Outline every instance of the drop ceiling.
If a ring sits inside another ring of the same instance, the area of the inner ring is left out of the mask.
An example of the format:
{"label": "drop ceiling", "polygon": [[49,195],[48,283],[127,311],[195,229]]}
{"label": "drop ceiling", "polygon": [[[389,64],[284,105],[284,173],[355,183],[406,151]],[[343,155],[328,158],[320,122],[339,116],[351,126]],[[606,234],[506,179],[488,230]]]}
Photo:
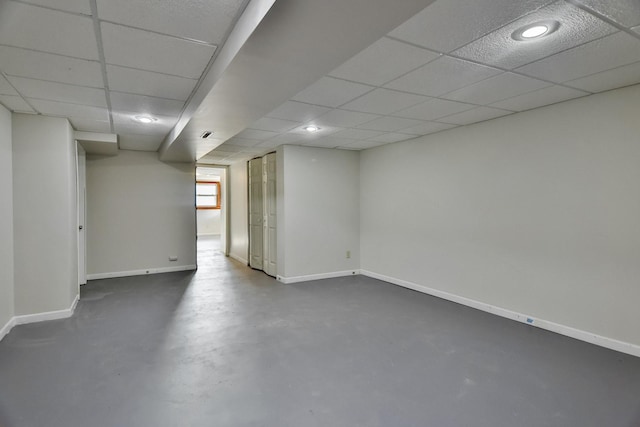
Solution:
{"label": "drop ceiling", "polygon": [[[161,159],[228,164],[262,154],[284,144],[359,150],[406,140],[624,86],[640,83],[640,3],[636,0],[475,0],[401,1],[375,0],[278,0],[258,17],[247,0],[192,2],[149,0],[42,0],[29,2],[4,0],[0,8],[0,102],[13,111],[68,117],[76,130],[118,133],[121,149],[159,151]],[[510,34],[528,24],[546,20],[558,21],[559,28],[547,37],[525,42],[515,41]],[[158,119],[152,126],[134,122],[132,116],[149,113]],[[238,35],[243,18],[253,19],[256,25]],[[205,129],[214,131],[213,137],[203,142],[199,137]],[[302,128],[313,123],[320,131],[310,134]]]}

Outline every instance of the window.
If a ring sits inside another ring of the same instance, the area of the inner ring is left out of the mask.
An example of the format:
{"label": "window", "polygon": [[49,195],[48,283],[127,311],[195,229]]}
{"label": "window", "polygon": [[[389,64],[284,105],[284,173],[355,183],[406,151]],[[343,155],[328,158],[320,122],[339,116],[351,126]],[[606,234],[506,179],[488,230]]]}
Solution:
{"label": "window", "polygon": [[220,182],[198,181],[196,183],[196,209],[220,209]]}

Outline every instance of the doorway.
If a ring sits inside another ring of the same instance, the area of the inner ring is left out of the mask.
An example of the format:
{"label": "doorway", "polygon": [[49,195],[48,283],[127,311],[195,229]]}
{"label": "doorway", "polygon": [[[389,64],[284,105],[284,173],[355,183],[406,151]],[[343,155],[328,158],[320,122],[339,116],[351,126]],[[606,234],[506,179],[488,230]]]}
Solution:
{"label": "doorway", "polygon": [[197,261],[198,267],[209,264],[221,255],[228,255],[228,211],[227,166],[203,166],[197,165],[195,176],[196,207],[195,205],[196,223]]}
{"label": "doorway", "polygon": [[267,274],[275,277],[277,273],[277,228],[276,167],[276,153],[271,153],[262,157],[253,159],[248,162],[249,188],[249,263],[252,268],[262,270]]}

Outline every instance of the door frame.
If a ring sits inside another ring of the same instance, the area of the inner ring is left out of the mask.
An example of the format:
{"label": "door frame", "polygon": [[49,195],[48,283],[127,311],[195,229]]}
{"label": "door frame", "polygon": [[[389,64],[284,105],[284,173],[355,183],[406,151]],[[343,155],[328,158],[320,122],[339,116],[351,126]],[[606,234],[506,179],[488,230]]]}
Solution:
{"label": "door frame", "polygon": [[[197,180],[196,173],[196,168],[200,167],[222,169],[225,171],[224,176],[224,183],[223,193],[221,199],[221,206],[223,207],[224,215],[224,227],[222,231],[224,238],[224,242],[225,242],[223,250],[224,255],[228,257],[230,252],[230,218],[231,220],[230,209],[231,205],[230,201],[232,196],[230,190],[229,165],[195,163],[194,170],[194,197],[195,195],[195,184]],[[195,229],[195,234],[196,254],[197,252],[197,209],[195,205],[195,196],[194,198],[194,212],[196,228]]]}

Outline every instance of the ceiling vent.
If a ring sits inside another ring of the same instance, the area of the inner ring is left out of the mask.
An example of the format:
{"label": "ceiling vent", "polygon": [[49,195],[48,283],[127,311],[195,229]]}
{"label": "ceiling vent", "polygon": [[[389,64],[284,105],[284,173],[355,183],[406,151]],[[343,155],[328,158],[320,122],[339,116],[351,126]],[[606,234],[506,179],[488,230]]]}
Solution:
{"label": "ceiling vent", "polygon": [[213,136],[213,131],[205,131],[201,136],[202,139],[206,139],[210,137],[212,134]]}

